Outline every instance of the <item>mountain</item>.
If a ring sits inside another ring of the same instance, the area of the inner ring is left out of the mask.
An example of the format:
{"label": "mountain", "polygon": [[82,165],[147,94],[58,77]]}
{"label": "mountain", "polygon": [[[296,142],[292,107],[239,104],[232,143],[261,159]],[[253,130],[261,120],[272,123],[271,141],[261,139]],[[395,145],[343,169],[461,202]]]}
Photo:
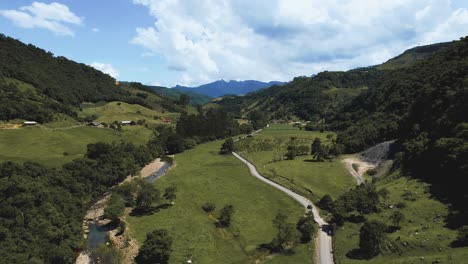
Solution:
{"label": "mountain", "polygon": [[57,114],[65,114],[77,120],[77,112],[83,102],[103,102],[121,101],[133,104],[139,104],[150,109],[183,112],[182,108],[176,105],[173,100],[162,97],[152,90],[144,87],[134,87],[118,83],[114,78],[85,64],[75,62],[64,57],[52,54],[31,44],[27,45],[15,39],[0,34],[0,120],[10,120],[14,119],[33,120],[43,123],[52,121]]}
{"label": "mountain", "polygon": [[266,88],[275,85],[280,85],[285,83],[283,82],[272,81],[267,83],[253,80],[239,81],[232,81],[227,82],[223,80],[219,80],[214,82],[196,87],[187,87],[178,85],[172,88],[180,91],[184,91],[195,92],[213,97],[219,97],[230,94],[237,95],[241,95]]}
{"label": "mountain", "polygon": [[157,86],[147,86],[152,89],[157,93],[163,96],[171,98],[174,100],[178,100],[182,94],[187,94],[190,98],[190,104],[195,105],[202,105],[206,103],[207,103],[213,99],[211,96],[199,93],[198,91],[184,90],[183,91],[178,89],[169,88]]}

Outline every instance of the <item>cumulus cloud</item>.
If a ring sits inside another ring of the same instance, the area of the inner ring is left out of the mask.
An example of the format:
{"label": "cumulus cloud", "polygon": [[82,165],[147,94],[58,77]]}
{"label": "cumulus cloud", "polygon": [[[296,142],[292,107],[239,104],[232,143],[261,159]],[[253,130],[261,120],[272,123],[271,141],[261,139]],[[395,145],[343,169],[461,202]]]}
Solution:
{"label": "cumulus cloud", "polygon": [[89,65],[96,69],[101,71],[113,77],[113,78],[117,79],[119,75],[119,71],[116,69],[110,64],[97,62],[94,62]]}
{"label": "cumulus cloud", "polygon": [[326,2],[318,0],[245,0],[227,1],[205,0],[201,1],[147,0],[133,0],[134,3],[146,6],[150,14],[155,17],[155,25],[138,27],[135,36],[130,42],[144,48],[144,54],[157,54],[163,56],[168,63],[167,68],[178,73],[178,83],[193,85],[220,79],[289,80],[298,75],[309,75],[324,70],[342,70],[381,63],[406,49],[415,45],[456,39],[468,33],[466,20],[468,12],[466,8],[454,9],[450,0],[383,0],[379,1],[357,0],[331,0]]}
{"label": "cumulus cloud", "polygon": [[49,30],[58,35],[74,36],[74,32],[65,24],[82,25],[82,18],[76,15],[65,5],[56,2],[48,4],[39,2],[34,2],[29,6],[24,6],[19,8],[19,10],[0,10],[0,15],[12,21],[16,25],[23,28],[41,28]]}

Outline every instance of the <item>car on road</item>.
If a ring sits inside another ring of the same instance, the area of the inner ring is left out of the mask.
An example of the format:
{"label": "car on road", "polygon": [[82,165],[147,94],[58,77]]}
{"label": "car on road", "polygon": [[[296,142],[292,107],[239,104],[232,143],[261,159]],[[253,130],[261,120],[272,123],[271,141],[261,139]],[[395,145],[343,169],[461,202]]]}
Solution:
{"label": "car on road", "polygon": [[246,136],[248,137],[253,137],[253,134],[251,133]]}
{"label": "car on road", "polygon": [[308,204],[310,205],[307,205],[307,209],[311,210],[313,208],[312,205]]}

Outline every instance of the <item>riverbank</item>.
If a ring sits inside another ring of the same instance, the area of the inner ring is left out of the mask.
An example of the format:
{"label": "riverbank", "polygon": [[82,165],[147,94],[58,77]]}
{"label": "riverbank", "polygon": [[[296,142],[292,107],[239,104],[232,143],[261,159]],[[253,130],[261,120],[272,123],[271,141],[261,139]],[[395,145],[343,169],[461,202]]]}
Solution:
{"label": "riverbank", "polygon": [[[105,205],[110,198],[111,194],[110,192],[106,192],[103,196],[90,207],[86,213],[83,222],[84,239],[87,239],[89,232],[89,224],[95,221],[96,224],[100,225],[104,225],[109,222],[103,219]],[[123,252],[126,260],[135,255],[138,251],[137,242],[126,235],[125,238],[117,238],[115,235],[117,230],[112,230],[107,232],[112,242],[120,249],[129,248]],[[142,169],[137,177],[130,175],[124,180],[117,185],[119,185],[132,180],[138,177],[145,178],[149,177],[160,170],[167,163],[158,158],[144,167]],[[76,264],[87,264],[91,263],[90,252],[87,250],[80,253],[76,261]]]}

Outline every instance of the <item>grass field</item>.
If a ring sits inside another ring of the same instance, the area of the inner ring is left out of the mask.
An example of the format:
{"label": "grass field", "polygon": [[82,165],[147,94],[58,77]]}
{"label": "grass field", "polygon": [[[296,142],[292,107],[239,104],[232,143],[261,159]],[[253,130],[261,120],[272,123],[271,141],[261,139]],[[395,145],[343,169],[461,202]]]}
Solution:
{"label": "grass field", "polygon": [[331,162],[312,162],[312,155],[299,156],[292,160],[283,160],[273,162],[274,157],[278,156],[278,152],[282,153],[286,153],[286,149],[287,143],[291,137],[296,137],[295,141],[299,141],[310,146],[314,138],[319,137],[323,142],[327,142],[327,135],[332,133],[326,132],[322,133],[300,130],[290,125],[273,125],[254,135],[254,139],[245,139],[248,140],[267,140],[274,143],[276,150],[260,151],[254,146],[240,153],[252,162],[263,175],[283,185],[316,201],[326,194],[330,194],[332,197],[336,198],[347,190],[355,185],[353,177],[349,174],[341,163],[341,158],[338,158]]}
{"label": "grass field", "polygon": [[[392,226],[389,217],[393,211],[400,210],[405,215],[405,219],[401,224],[401,229],[395,233],[388,234],[388,240],[397,245],[399,253],[389,253],[383,254],[365,262],[368,263],[389,263],[405,264],[420,263],[433,263],[438,260],[442,263],[468,263],[468,250],[464,248],[453,249],[448,245],[456,238],[456,231],[446,228],[444,220],[448,213],[447,206],[436,200],[432,199],[429,193],[427,184],[421,182],[416,180],[410,180],[406,178],[398,178],[398,179],[386,182],[378,183],[378,189],[386,187],[389,191],[389,197],[383,201],[386,205],[382,212],[369,215],[367,219],[376,219]],[[347,223],[343,227],[338,229],[333,242],[335,256],[337,264],[347,264],[362,263],[362,260],[353,260],[346,257],[346,253],[353,249],[358,248],[359,232],[361,224]],[[399,202],[404,202],[407,207],[400,209],[396,208],[390,209],[388,205],[394,205]],[[403,193],[412,194],[407,197],[414,197],[415,201],[410,201],[403,199]]]}
{"label": "grass field", "polygon": [[[277,232],[272,225],[272,220],[280,209],[289,215],[290,222],[295,223],[305,211],[300,205],[283,193],[265,184],[251,176],[246,166],[232,156],[224,156],[217,154],[223,141],[217,141],[211,143],[203,144],[181,154],[176,155],[176,167],[169,171],[167,175],[163,177],[156,182],[157,187],[162,191],[167,185],[175,184],[178,189],[177,198],[174,206],[147,216],[131,216],[127,217],[130,233],[141,244],[144,240],[147,232],[160,228],[168,229],[174,241],[170,263],[185,263],[189,258],[195,263],[253,263],[261,255],[256,249],[260,244],[270,242]],[[233,204],[235,211],[231,228],[221,229],[214,226],[215,218],[206,214],[200,207],[207,202],[215,203],[216,207],[214,217],[225,204]],[[303,245],[297,248],[297,254],[290,256],[277,256],[267,263],[313,263],[313,251],[310,245]]]}
{"label": "grass field", "polygon": [[[53,130],[44,128],[36,127],[0,130],[0,162],[5,161],[23,162],[28,161],[33,161],[51,167],[56,167],[61,165],[74,159],[82,157],[85,153],[87,144],[98,142],[109,142],[121,140],[127,140],[139,144],[145,144],[151,135],[151,131],[141,126],[125,127],[122,132],[115,131],[110,129],[87,127],[81,127],[63,130]],[[67,155],[63,155],[66,151]]]}
{"label": "grass field", "polygon": [[90,103],[82,104],[81,108],[84,109],[79,112],[79,116],[84,117],[93,115],[97,117],[96,120],[98,122],[104,122],[109,124],[115,121],[119,121],[130,120],[128,121],[146,120],[147,123],[154,124],[161,124],[165,123],[160,119],[163,117],[175,118],[179,115],[177,114],[167,112],[163,113],[158,111],[155,111],[140,105],[124,103],[125,102],[112,102],[108,103],[98,103],[94,104]]}

